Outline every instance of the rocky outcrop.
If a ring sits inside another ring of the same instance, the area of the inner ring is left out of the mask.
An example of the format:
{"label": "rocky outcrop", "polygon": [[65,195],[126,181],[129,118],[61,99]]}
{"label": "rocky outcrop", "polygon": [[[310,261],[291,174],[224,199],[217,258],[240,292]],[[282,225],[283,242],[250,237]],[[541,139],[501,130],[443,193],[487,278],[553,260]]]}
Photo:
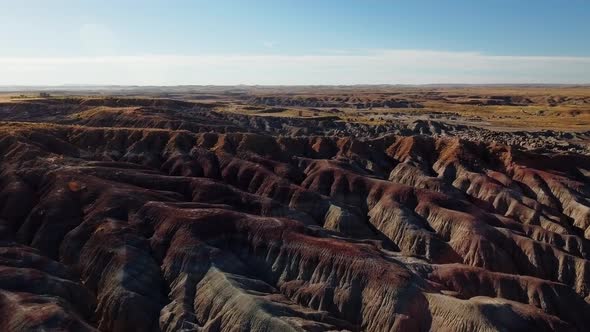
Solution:
{"label": "rocky outcrop", "polygon": [[[326,135],[280,136],[272,130],[245,132],[221,122],[208,124],[203,110],[167,103],[119,107],[114,118],[97,112],[69,123],[4,123],[0,125],[0,308],[2,330],[203,331],[336,331],[427,331],[586,330],[589,322],[590,157],[579,154],[536,153],[500,144],[419,135],[358,138]],[[182,110],[185,118],[173,118]]]}

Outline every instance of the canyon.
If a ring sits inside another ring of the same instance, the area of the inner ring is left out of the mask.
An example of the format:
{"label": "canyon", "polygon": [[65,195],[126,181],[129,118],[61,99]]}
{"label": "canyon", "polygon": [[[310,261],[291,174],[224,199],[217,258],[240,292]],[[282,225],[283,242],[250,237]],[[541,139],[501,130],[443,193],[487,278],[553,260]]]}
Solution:
{"label": "canyon", "polygon": [[[590,98],[569,91],[544,95],[491,91],[397,91],[332,89],[310,97],[314,90],[233,91],[203,88],[199,94],[175,91],[109,96],[68,94],[38,98],[22,97],[0,100],[0,329],[4,331],[38,330],[121,331],[587,331],[590,327],[590,143]],[[564,124],[550,130],[538,124],[564,118]],[[522,123],[535,116],[535,129]]]}

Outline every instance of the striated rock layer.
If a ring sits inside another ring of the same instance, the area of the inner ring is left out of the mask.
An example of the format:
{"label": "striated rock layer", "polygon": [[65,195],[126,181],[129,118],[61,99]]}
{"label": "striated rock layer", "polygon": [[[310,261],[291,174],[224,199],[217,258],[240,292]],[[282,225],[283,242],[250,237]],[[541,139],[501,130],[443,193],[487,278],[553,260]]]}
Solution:
{"label": "striated rock layer", "polygon": [[[0,123],[0,329],[4,331],[40,330],[105,331],[585,331],[590,329],[590,156],[577,154],[534,153],[499,144],[415,135],[387,135],[362,138],[327,136],[280,136],[274,131],[236,125],[237,121],[212,120],[208,108],[170,102],[149,103],[131,99],[122,106],[100,104],[59,124],[11,122]],[[149,112],[132,112],[131,106],[150,107]],[[170,120],[172,110],[183,114],[183,118]]]}

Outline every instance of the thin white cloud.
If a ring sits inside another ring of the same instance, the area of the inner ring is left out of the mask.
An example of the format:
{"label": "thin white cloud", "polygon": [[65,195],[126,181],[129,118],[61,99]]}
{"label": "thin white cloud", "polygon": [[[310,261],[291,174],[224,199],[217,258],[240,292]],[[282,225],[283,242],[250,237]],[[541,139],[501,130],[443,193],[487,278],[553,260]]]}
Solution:
{"label": "thin white cloud", "polygon": [[475,52],[455,52],[412,50],[376,50],[360,53],[343,52],[326,55],[154,55],[75,57],[0,57],[0,85],[113,84],[126,85],[239,84],[420,84],[433,83],[590,83],[590,57],[544,56],[508,56],[488,55]]}

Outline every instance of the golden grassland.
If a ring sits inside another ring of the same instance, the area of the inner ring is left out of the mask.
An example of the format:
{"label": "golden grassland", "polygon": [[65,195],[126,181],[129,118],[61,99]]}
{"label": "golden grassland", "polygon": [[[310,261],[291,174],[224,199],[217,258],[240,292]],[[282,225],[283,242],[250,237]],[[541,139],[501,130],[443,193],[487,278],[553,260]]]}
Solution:
{"label": "golden grassland", "polygon": [[[215,109],[220,111],[263,116],[286,117],[321,118],[344,121],[378,124],[383,122],[382,117],[390,114],[407,115],[415,118],[436,112],[449,114],[449,118],[454,117],[479,120],[474,125],[511,130],[521,129],[528,130],[541,130],[548,129],[568,131],[590,130],[590,86],[498,86],[398,87],[394,86],[374,87],[245,87],[245,92],[252,96],[276,96],[298,98],[315,98],[360,100],[365,101],[393,98],[419,103],[422,108],[382,108],[358,109],[351,106],[338,108],[338,113],[329,108],[314,108],[290,106],[286,107],[273,107],[267,106],[251,107],[242,100],[238,100],[228,94],[207,92],[217,98],[209,102],[221,103]],[[23,93],[0,93],[0,103],[15,103],[42,100],[37,94],[30,92]],[[517,105],[470,104],[471,101],[506,97],[517,98],[526,98],[527,102]],[[198,92],[188,93],[181,94],[177,99],[202,101]],[[122,97],[160,98],[165,94],[150,94],[136,93]],[[52,99],[71,98],[71,94],[52,94]],[[89,93],[85,98],[104,98],[103,95]],[[94,111],[88,110],[78,116],[90,116]]]}
{"label": "golden grassland", "polygon": [[512,128],[570,130],[590,130],[590,106],[581,107],[561,106],[481,106],[459,105],[429,105],[421,111],[434,111],[452,113],[457,113],[464,116],[478,117],[492,126]]}
{"label": "golden grassland", "polygon": [[[340,108],[341,114],[335,114],[327,110],[317,109],[312,110],[294,107],[274,113],[245,110],[238,107],[228,108],[227,111],[264,116],[291,117],[314,117],[337,116],[344,121],[358,122],[372,124],[384,123],[380,120],[380,116],[394,113],[416,115],[437,112],[469,118],[479,118],[481,126],[512,130],[516,129],[535,130],[570,130],[575,131],[590,130],[590,87],[586,86],[575,87],[569,86],[564,87],[492,86],[472,86],[466,87],[419,88],[413,87],[364,89],[353,90],[345,88],[334,90],[327,89],[307,90],[300,91],[297,97],[320,97],[344,95],[366,100],[390,95],[395,98],[413,101],[421,104],[423,108],[376,108],[365,110],[353,108]],[[531,103],[524,105],[469,105],[466,101],[479,98],[483,99],[503,96],[527,98]],[[439,99],[427,97],[433,94],[438,95]],[[268,94],[273,95],[274,91]]]}
{"label": "golden grassland", "polygon": [[549,107],[541,106],[480,106],[427,103],[424,108],[408,109],[373,109],[369,112],[365,112],[354,109],[341,109],[341,115],[321,110],[314,110],[291,108],[283,111],[262,113],[238,108],[224,109],[229,112],[262,116],[316,118],[337,117],[344,121],[372,124],[380,124],[385,122],[379,119],[385,115],[394,113],[401,114],[411,112],[415,115],[421,113],[426,114],[434,112],[447,113],[451,116],[458,115],[465,117],[476,117],[481,119],[480,125],[488,127],[497,127],[509,129],[516,129],[520,128],[530,130],[536,129],[549,130],[590,130],[590,107],[580,107],[558,106]]}

